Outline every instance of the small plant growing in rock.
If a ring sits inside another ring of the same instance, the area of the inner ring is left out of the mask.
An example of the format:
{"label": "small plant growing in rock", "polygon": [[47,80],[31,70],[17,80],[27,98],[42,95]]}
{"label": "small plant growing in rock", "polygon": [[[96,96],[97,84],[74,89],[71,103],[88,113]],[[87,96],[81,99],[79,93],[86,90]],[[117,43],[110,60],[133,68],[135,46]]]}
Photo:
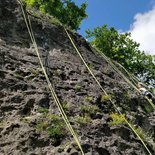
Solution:
{"label": "small plant growing in rock", "polygon": [[49,109],[44,107],[42,107],[38,109],[39,114],[40,113],[44,113],[42,114],[47,115],[49,111]]}
{"label": "small plant growing in rock", "polygon": [[42,114],[43,112],[44,114],[42,118],[42,120],[37,123],[36,127],[40,132],[44,131],[45,133],[45,130],[51,139],[52,137],[53,142],[55,143],[59,143],[66,134],[66,129],[65,131],[64,123],[61,118],[61,117],[55,114],[47,114],[48,111],[42,108],[41,110]]}
{"label": "small plant growing in rock", "polygon": [[64,152],[65,148],[61,147],[59,147],[58,150],[59,154],[60,153]]}
{"label": "small plant growing in rock", "polygon": [[52,138],[57,139],[59,138],[60,139],[64,137],[66,133],[65,133],[63,125],[65,124],[62,123],[57,123],[57,125],[53,127],[50,127],[46,130],[48,131],[48,135]]}
{"label": "small plant growing in rock", "polygon": [[65,101],[63,102],[62,103],[63,109],[66,111],[68,111],[71,105],[69,105],[71,104]]}
{"label": "small plant growing in rock", "polygon": [[57,122],[61,120],[60,116],[59,116],[55,114],[48,114],[46,118],[53,122]]}
{"label": "small plant growing in rock", "polygon": [[84,114],[85,113],[89,113],[89,110],[88,106],[84,105],[83,104],[80,108],[81,112]]}
{"label": "small plant growing in rock", "polygon": [[102,95],[101,98],[101,102],[105,102],[110,100],[111,98],[111,96],[109,95]]}
{"label": "small plant growing in rock", "polygon": [[47,128],[47,130],[49,137],[53,139],[54,141],[55,142],[60,141],[65,137],[66,133],[66,131],[64,127],[64,123],[59,116],[58,116],[54,114],[49,114],[47,118],[52,122],[50,124]]}
{"label": "small plant growing in rock", "polygon": [[93,69],[93,65],[89,63],[88,66],[90,69]]}
{"label": "small plant growing in rock", "polygon": [[15,77],[21,80],[23,80],[24,77],[23,72],[17,71],[15,71]]}
{"label": "small plant growing in rock", "polygon": [[16,76],[24,77],[24,72],[21,70],[16,70],[15,73]]}
{"label": "small plant growing in rock", "polygon": [[90,114],[93,114],[97,112],[98,110],[99,112],[99,107],[97,105],[93,105],[91,106],[90,107]]}
{"label": "small plant growing in rock", "polygon": [[76,118],[76,122],[83,126],[89,123],[91,120],[90,116],[84,115],[86,116],[77,116]]}
{"label": "small plant growing in rock", "polygon": [[34,68],[32,68],[31,71],[31,73],[35,75],[36,76],[40,75],[39,74],[39,70]]}
{"label": "small plant growing in rock", "polygon": [[144,104],[143,107],[144,105],[144,109],[147,113],[151,113],[153,110],[153,109],[149,104]]}
{"label": "small plant growing in rock", "polygon": [[35,77],[34,75],[29,75],[31,76],[27,76],[26,78],[28,81],[32,81]]}
{"label": "small plant growing in rock", "polygon": [[99,110],[98,106],[94,105],[89,106],[83,105],[80,107],[81,113],[82,111],[83,116],[86,114],[90,116],[91,115],[95,113],[95,112]]}
{"label": "small plant growing in rock", "polygon": [[56,146],[60,145],[61,142],[66,135],[66,130],[65,132],[64,127],[60,126],[56,125],[58,126],[53,127],[49,127],[47,130],[47,132],[49,136],[52,140],[53,145]]}
{"label": "small plant growing in rock", "polygon": [[113,120],[108,123],[110,126],[119,125],[126,124],[125,119],[125,114],[112,113],[110,116],[111,118]]}
{"label": "small plant growing in rock", "polygon": [[95,105],[89,106],[83,105],[80,107],[81,113],[82,116],[77,116],[76,118],[76,122],[80,124],[81,125],[85,125],[89,123],[90,123],[91,119],[91,116],[95,114],[95,112],[99,110],[99,108]]}
{"label": "small plant growing in rock", "polygon": [[36,127],[39,131],[41,131],[46,130],[46,129],[48,126],[49,125],[47,121],[42,121],[44,122],[39,122]]}
{"label": "small plant growing in rock", "polygon": [[53,71],[53,75],[58,76],[56,77],[60,77],[62,73],[60,69],[55,70]]}
{"label": "small plant growing in rock", "polygon": [[130,98],[130,95],[126,90],[123,95],[125,96],[123,97]]}
{"label": "small plant growing in rock", "polygon": [[93,101],[93,97],[91,96],[86,96],[85,100],[88,102],[92,102]]}
{"label": "small plant growing in rock", "polygon": [[144,130],[140,127],[136,127],[138,128],[134,128],[134,129],[138,135],[142,138],[142,140],[147,142],[148,144],[152,145],[154,152],[155,150],[155,143],[153,139],[154,139],[152,135],[153,134],[151,134],[148,132],[142,131]]}
{"label": "small plant growing in rock", "polygon": [[75,90],[76,92],[80,92],[81,90],[81,86],[79,85],[75,85]]}

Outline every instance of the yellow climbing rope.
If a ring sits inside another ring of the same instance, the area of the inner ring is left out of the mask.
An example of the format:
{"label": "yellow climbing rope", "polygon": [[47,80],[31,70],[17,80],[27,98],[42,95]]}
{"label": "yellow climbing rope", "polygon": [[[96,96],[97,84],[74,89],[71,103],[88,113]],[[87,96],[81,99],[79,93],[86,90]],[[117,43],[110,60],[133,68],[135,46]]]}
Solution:
{"label": "yellow climbing rope", "polygon": [[78,146],[80,150],[82,155],[84,155],[84,153],[78,138],[68,119],[66,114],[65,113],[57,96],[55,92],[54,88],[53,88],[48,76],[42,62],[39,52],[36,41],[34,35],[32,28],[31,22],[28,14],[26,17],[26,14],[23,8],[23,4],[22,4],[21,0],[17,0],[19,3],[21,7],[22,12],[25,22],[29,34],[34,47],[39,60],[39,62],[40,64],[45,77],[48,84],[49,89],[59,110],[60,114],[61,112],[62,117],[68,128],[74,139]]}
{"label": "yellow climbing rope", "polygon": [[[130,81],[117,67],[113,64],[111,60],[106,57],[104,53],[95,48],[98,52],[111,66],[117,73],[123,77],[125,81],[139,93],[141,93],[139,89],[131,82]],[[155,106],[149,98],[145,96],[146,101],[147,100],[154,110],[155,110]],[[130,74],[123,66],[118,63],[117,64],[122,67],[131,78],[134,76]],[[135,78],[133,79],[137,81],[138,84],[137,78],[136,80]]]}
{"label": "yellow climbing rope", "polygon": [[[81,145],[68,119],[64,111],[58,98],[52,85],[46,72],[41,59],[39,53],[38,46],[37,48],[37,43],[36,43],[31,24],[29,16],[27,14],[27,19],[26,17],[21,0],[17,0],[21,6],[22,11],[27,28],[32,42],[33,44],[37,55],[43,72],[45,76],[47,83],[55,102],[56,103],[61,114],[69,130],[73,136],[74,139],[79,147],[82,154],[83,155],[84,155],[84,153],[82,149]],[[78,54],[88,70],[95,80],[103,92],[107,95],[108,95],[101,85],[85,61],[80,53],[76,47],[76,46],[70,36],[66,29],[64,28],[69,38]],[[128,119],[124,118],[126,122],[129,126],[134,132],[140,140],[146,149],[149,154],[152,155],[151,153],[144,142],[132,126],[127,120]],[[118,109],[114,102],[110,99],[111,102],[115,108],[118,112],[120,115],[121,113]],[[28,17],[28,22],[27,20]]]}
{"label": "yellow climbing rope", "polygon": [[[87,64],[79,51],[76,46],[73,40],[69,34],[66,28],[64,26],[64,29],[66,33],[74,48],[83,62],[85,66],[88,70],[89,72],[92,76],[98,85],[105,94],[105,95],[109,95],[107,93],[101,85],[91,70]],[[132,130],[139,139],[149,154],[150,155],[152,155],[150,151],[147,146],[143,140],[136,131],[126,118],[124,116],[124,119],[127,124]],[[117,112],[121,115],[122,115],[122,114],[119,109],[118,109],[116,105],[111,99],[111,97],[109,100],[112,104]]]}

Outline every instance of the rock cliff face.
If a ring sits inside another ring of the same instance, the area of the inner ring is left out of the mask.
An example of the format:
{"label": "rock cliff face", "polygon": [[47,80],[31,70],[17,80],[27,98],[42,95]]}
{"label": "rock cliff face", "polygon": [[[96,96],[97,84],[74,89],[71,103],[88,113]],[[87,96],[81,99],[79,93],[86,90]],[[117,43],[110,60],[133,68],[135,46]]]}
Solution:
{"label": "rock cliff face", "polygon": [[[50,23],[50,21],[47,17],[37,18],[31,15],[32,25],[38,46],[44,66],[66,113],[81,143],[83,149],[86,155],[146,155],[148,154],[141,142],[124,122],[119,123],[109,115],[115,112],[114,108],[107,98],[111,97],[121,112],[125,115],[138,126],[141,126],[145,132],[150,133],[155,137],[155,114],[152,112],[147,113],[150,108],[147,102],[127,84],[119,74],[115,72],[109,64],[93,50],[87,42],[79,34],[70,33],[84,58],[103,87],[108,92],[109,96],[105,96],[87,70],[80,59],[69,40],[64,30],[61,26]],[[25,24],[19,4],[14,0],[0,0],[0,155],[80,155],[80,151],[77,146],[64,123],[57,107],[53,99],[50,94],[46,81],[39,64],[34,48],[31,43]],[[153,155],[155,153],[153,150],[153,137],[149,143],[145,137],[145,141]]]}

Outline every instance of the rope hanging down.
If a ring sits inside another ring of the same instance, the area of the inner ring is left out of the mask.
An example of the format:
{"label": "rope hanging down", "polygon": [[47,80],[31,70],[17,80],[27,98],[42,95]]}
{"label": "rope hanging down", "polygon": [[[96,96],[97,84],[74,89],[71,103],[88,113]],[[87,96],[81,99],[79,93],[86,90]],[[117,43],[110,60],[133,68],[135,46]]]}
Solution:
{"label": "rope hanging down", "polygon": [[[88,70],[89,72],[92,76],[98,85],[105,94],[105,95],[109,95],[107,93],[101,85],[100,83],[95,76],[87,64],[79,51],[76,46],[68,32],[66,28],[64,26],[64,29],[66,33],[74,48],[83,62],[85,66]],[[132,130],[141,142],[149,154],[149,155],[153,155],[152,154],[143,140],[139,135],[134,128],[124,116],[124,119],[127,124]],[[112,104],[117,112],[121,115],[122,115],[122,114],[119,109],[118,109],[116,105],[111,99],[111,97],[109,100]]]}
{"label": "rope hanging down", "polygon": [[39,60],[39,62],[40,64],[45,77],[48,84],[49,89],[59,110],[60,114],[61,112],[62,117],[68,128],[74,139],[78,146],[80,150],[82,155],[84,155],[84,153],[80,143],[75,132],[72,127],[68,119],[66,114],[65,113],[57,96],[55,92],[54,88],[53,88],[48,76],[42,62],[39,52],[35,38],[33,32],[31,22],[28,14],[26,19],[26,14],[23,8],[23,4],[22,4],[21,0],[17,0],[19,3],[20,4],[23,15],[27,29],[28,29],[28,32],[30,36],[32,43],[34,47]]}
{"label": "rope hanging down", "polygon": [[[77,137],[72,127],[71,126],[69,121],[68,120],[66,115],[56,94],[53,87],[52,86],[47,74],[45,70],[39,54],[38,48],[36,43],[35,38],[33,33],[31,24],[29,16],[27,14],[28,18],[28,22],[27,21],[25,13],[23,8],[22,3],[20,0],[17,1],[20,3],[23,14],[28,31],[32,42],[35,48],[35,50],[37,54],[40,64],[46,79],[50,90],[53,97],[56,103],[63,118],[66,124],[73,136],[73,137],[78,145],[81,151],[82,155],[84,155],[84,153]],[[69,35],[70,34],[67,34],[71,41],[74,47],[78,53],[80,57],[83,61],[88,70],[91,74],[100,87],[104,93],[108,95],[101,85],[100,84],[93,73],[92,72],[88,66],[80,53],[76,47],[74,43]],[[124,118],[126,122],[129,126],[134,132],[141,141],[144,146],[150,155],[152,155],[150,151],[149,150],[146,145],[141,138],[137,133],[132,126],[126,119],[127,118]],[[117,108],[115,104],[113,103],[111,99],[110,100],[112,104],[113,104],[115,108],[119,113],[120,115],[121,113]],[[68,33],[66,29],[65,28],[66,33]],[[29,24],[27,23],[29,22]]]}
{"label": "rope hanging down", "polygon": [[[124,80],[132,87],[139,93],[140,93],[140,91],[127,77],[115,66],[111,60],[106,57],[104,53],[95,48],[100,55],[105,59],[116,72],[123,77]],[[135,76],[134,78],[133,75],[130,74],[123,66],[118,63],[116,63],[120,66],[121,66],[130,77],[134,79],[133,80],[137,81],[138,84],[137,78],[136,80]],[[149,98],[145,96],[146,101],[147,100],[154,110],[155,110],[155,106],[150,99],[147,99]]]}

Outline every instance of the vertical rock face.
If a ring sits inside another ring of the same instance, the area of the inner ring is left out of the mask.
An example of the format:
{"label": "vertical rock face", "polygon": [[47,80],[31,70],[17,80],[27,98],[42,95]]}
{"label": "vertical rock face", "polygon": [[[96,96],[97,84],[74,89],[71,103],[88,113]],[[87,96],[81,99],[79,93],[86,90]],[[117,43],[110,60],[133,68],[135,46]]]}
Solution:
{"label": "vertical rock face", "polygon": [[[64,30],[61,26],[50,23],[51,19],[45,16],[35,17],[32,14],[30,17],[41,57],[45,68],[66,113],[79,138],[83,149],[86,155],[143,155],[148,154],[144,147],[128,126],[124,122],[118,123],[116,121],[110,114],[115,112],[114,108],[108,98],[112,98],[113,102],[116,104],[120,111],[128,117],[130,121],[134,121],[134,123],[143,128],[144,132],[151,133],[154,138],[155,124],[154,122],[155,114],[147,111],[150,109],[147,102],[126,83],[119,74],[115,72],[109,64],[93,50],[90,46],[82,37],[77,34],[70,33],[74,40],[82,55],[103,87],[110,96],[105,96],[87,70],[72,46]],[[0,154],[3,155],[60,155],[76,155],[81,154],[79,150],[62,119],[58,109],[50,93],[44,76],[40,67],[39,62],[27,31],[19,4],[14,0],[0,0]],[[155,153],[153,150],[153,138],[148,139],[143,135],[144,139],[153,155]]]}

